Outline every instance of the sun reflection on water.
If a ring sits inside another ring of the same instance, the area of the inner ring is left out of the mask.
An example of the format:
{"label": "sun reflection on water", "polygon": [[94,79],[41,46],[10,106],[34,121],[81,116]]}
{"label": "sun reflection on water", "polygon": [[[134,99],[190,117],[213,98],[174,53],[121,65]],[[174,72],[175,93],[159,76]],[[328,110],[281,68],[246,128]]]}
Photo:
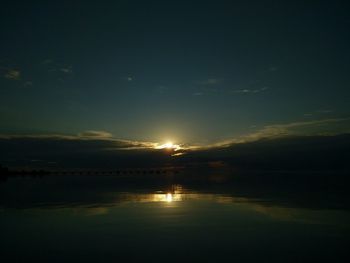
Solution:
{"label": "sun reflection on water", "polygon": [[166,201],[168,202],[172,202],[173,200],[172,194],[171,193],[167,193],[166,196]]}
{"label": "sun reflection on water", "polygon": [[165,202],[169,203],[182,201],[183,200],[182,198],[184,194],[181,187],[173,187],[172,191],[166,192],[162,192],[153,194],[149,194],[147,198],[147,196],[143,196],[144,200],[147,202],[146,200],[153,202]]}
{"label": "sun reflection on water", "polygon": [[172,203],[174,204],[178,202],[188,201],[203,200],[211,200],[220,203],[225,203],[240,202],[244,201],[244,198],[234,197],[230,196],[213,194],[207,193],[200,193],[192,191],[185,189],[180,185],[173,185],[166,190],[157,191],[152,193],[130,193],[126,192],[119,194],[117,202],[124,202],[147,203],[168,203],[168,204]]}

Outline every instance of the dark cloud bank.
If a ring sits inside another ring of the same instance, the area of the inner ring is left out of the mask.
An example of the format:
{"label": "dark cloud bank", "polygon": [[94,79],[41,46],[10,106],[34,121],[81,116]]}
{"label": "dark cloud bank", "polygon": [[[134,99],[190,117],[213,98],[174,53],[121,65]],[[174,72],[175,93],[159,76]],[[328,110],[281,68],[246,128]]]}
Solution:
{"label": "dark cloud bank", "polygon": [[51,136],[0,136],[0,164],[14,168],[23,167],[60,169],[65,168],[106,169],[176,166],[201,167],[209,166],[213,163],[219,163],[237,170],[316,170],[320,171],[335,170],[349,170],[350,150],[350,134],[330,136],[296,136],[262,139],[252,142],[236,143],[223,147],[216,147],[204,149],[188,150],[183,150],[183,155],[171,157],[172,153],[166,150],[158,150],[153,148],[150,143],[137,142],[118,140],[101,136],[61,136],[57,135]]}
{"label": "dark cloud bank", "polygon": [[234,144],[224,148],[218,148],[201,151],[186,156],[183,160],[187,162],[221,161],[239,170],[332,170],[349,170],[350,150],[350,134],[332,136],[305,136],[276,138],[262,139],[252,142]]}

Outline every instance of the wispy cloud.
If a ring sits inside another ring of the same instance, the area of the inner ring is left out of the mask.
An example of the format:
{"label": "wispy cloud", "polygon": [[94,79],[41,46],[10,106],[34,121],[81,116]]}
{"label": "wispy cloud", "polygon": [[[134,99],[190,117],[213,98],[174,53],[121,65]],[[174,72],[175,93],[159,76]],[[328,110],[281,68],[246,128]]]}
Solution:
{"label": "wispy cloud", "polygon": [[106,131],[89,130],[87,131],[81,132],[76,135],[56,134],[0,134],[0,139],[5,140],[17,139],[15,140],[24,139],[22,140],[29,139],[39,141],[82,141],[89,142],[97,141],[109,146],[106,148],[115,149],[146,149],[150,148],[155,149],[158,143],[144,141],[130,140],[120,139],[116,138],[110,133]]}
{"label": "wispy cloud", "polygon": [[335,110],[329,109],[320,109],[322,110],[317,110],[309,112],[302,114],[306,117],[311,117],[315,115],[323,115],[330,114],[335,112]]}
{"label": "wispy cloud", "polygon": [[314,115],[311,113],[307,113],[303,114],[305,117],[312,117]]}
{"label": "wispy cloud", "polygon": [[199,81],[198,80],[197,84],[202,85],[214,85],[218,84],[222,82],[222,79],[216,78],[210,78],[205,80]]}
{"label": "wispy cloud", "polygon": [[25,81],[23,85],[26,87],[30,87],[34,84],[33,83],[32,81],[26,81],[26,83]]}
{"label": "wispy cloud", "polygon": [[265,87],[253,89],[233,89],[232,92],[233,93],[251,94],[254,93],[260,93],[268,90],[269,88],[265,86]]}
{"label": "wispy cloud", "polygon": [[[8,80],[15,81],[23,87],[29,87],[33,86],[33,78],[35,79],[35,83],[40,83],[40,78],[35,78],[38,76],[43,75],[48,72],[51,78],[53,77],[56,81],[63,81],[67,78],[74,73],[72,65],[70,65],[63,63],[58,63],[51,59],[46,59],[35,64],[31,65],[30,70],[24,66],[18,66],[16,62],[11,61],[7,60],[0,60],[0,76]],[[34,73],[31,77],[30,72]]]}
{"label": "wispy cloud", "polygon": [[242,143],[251,142],[263,139],[271,139],[280,137],[295,136],[304,136],[327,135],[335,135],[343,133],[350,133],[350,118],[331,118],[333,119],[328,119],[305,121],[295,122],[283,124],[279,124],[267,125],[261,129],[249,134],[210,145],[209,147],[223,147],[238,143]]}
{"label": "wispy cloud", "polygon": [[15,80],[20,80],[21,78],[21,72],[17,69],[10,69],[5,72],[4,76],[6,79]]}
{"label": "wispy cloud", "polygon": [[[171,158],[174,151],[160,150],[155,149],[156,143],[131,140],[126,140],[114,138],[111,133],[104,131],[90,131],[92,130],[75,135],[53,134],[29,134],[25,135],[17,134],[0,134],[0,158],[9,165],[22,166],[43,166],[82,167],[96,167],[100,168],[113,167],[136,167],[134,165],[155,167],[159,165],[163,165]],[[39,162],[33,162],[33,160],[43,160]]]}
{"label": "wispy cloud", "polygon": [[14,62],[6,60],[0,60],[0,75],[4,78],[10,81],[14,81],[18,84],[21,84],[16,86],[19,86],[28,87],[33,85],[32,81],[29,79],[25,77],[23,77],[23,71],[26,72]]}
{"label": "wispy cloud", "polygon": [[42,61],[41,64],[46,65],[50,64],[54,62],[52,59],[46,59]]}
{"label": "wispy cloud", "polygon": [[90,130],[78,134],[79,137],[86,138],[103,139],[108,139],[113,138],[113,135],[111,133],[104,131],[100,131]]}
{"label": "wispy cloud", "polygon": [[66,74],[72,74],[73,73],[72,66],[68,66],[66,67],[60,68],[60,71]]}
{"label": "wispy cloud", "polygon": [[58,63],[55,61],[51,59],[46,59],[41,62],[42,66],[45,67],[48,72],[58,72],[64,74],[73,74],[73,69],[72,65],[68,65],[64,63]]}
{"label": "wispy cloud", "polygon": [[322,109],[324,110],[319,110],[316,112],[324,114],[332,113],[335,111],[331,109]]}
{"label": "wispy cloud", "polygon": [[171,90],[170,87],[161,85],[159,86],[158,86],[154,88],[154,92],[157,93],[162,94],[167,92]]}
{"label": "wispy cloud", "polygon": [[209,78],[207,79],[206,79],[194,82],[196,86],[191,92],[190,95],[198,97],[206,94],[213,94],[218,92],[219,91],[223,91],[223,89],[218,87],[221,86],[217,84],[222,84],[223,80],[224,79],[214,78]]}

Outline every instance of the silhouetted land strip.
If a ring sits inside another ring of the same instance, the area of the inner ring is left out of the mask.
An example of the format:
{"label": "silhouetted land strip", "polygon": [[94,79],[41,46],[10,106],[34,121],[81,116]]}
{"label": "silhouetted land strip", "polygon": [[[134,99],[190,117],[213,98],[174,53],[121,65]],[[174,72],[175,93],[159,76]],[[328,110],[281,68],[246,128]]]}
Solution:
{"label": "silhouetted land strip", "polygon": [[0,177],[4,178],[9,177],[23,176],[36,177],[40,177],[44,176],[53,175],[59,176],[66,175],[74,176],[78,175],[89,176],[109,176],[130,177],[162,175],[165,176],[171,174],[178,174],[181,168],[169,167],[158,168],[150,169],[125,169],[105,170],[99,169],[101,170],[55,170],[33,169],[10,169],[6,167],[0,166]]}

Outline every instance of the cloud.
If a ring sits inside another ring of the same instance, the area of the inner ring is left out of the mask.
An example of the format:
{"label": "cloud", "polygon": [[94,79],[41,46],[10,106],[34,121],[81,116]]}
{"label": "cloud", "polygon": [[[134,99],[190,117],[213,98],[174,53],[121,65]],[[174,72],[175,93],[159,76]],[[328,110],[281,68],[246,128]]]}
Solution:
{"label": "cloud", "polygon": [[260,93],[268,90],[269,88],[265,86],[265,87],[254,89],[236,89],[232,90],[232,93],[241,93],[245,94],[254,93]]}
{"label": "cloud", "polygon": [[250,85],[246,88],[236,89],[221,87],[215,85],[218,84],[222,82],[222,80],[220,79],[209,79],[207,80],[196,83],[200,85],[200,86],[196,88],[195,92],[192,93],[193,96],[198,96],[203,95],[208,93],[219,92],[223,94],[255,94],[265,92],[270,88],[266,86],[259,87],[255,87],[251,88]]}
{"label": "cloud", "polygon": [[203,81],[199,81],[198,84],[203,85],[214,85],[218,84],[222,82],[222,79],[214,78],[210,78],[208,79],[207,79]]}
{"label": "cloud", "polygon": [[19,70],[15,69],[10,69],[5,73],[4,77],[7,79],[14,80],[20,80],[21,76],[21,74]]}
{"label": "cloud", "polygon": [[330,114],[335,112],[335,110],[329,109],[320,109],[322,110],[317,110],[310,112],[305,113],[304,115],[305,117],[309,117],[315,115],[319,115]]}
{"label": "cloud", "polygon": [[335,111],[330,109],[326,109],[324,110],[319,110],[316,112],[320,113],[325,114],[333,113]]}
{"label": "cloud", "polygon": [[[28,87],[33,86],[32,79],[45,73],[49,72],[50,78],[54,77],[56,81],[63,81],[67,78],[71,77],[73,73],[73,66],[63,63],[58,63],[51,59],[47,59],[42,61],[38,61],[36,64],[30,65],[30,69],[28,72],[27,67],[22,66],[18,66],[17,63],[9,61],[0,60],[0,75],[6,79],[10,80],[15,81],[23,87]],[[33,75],[28,75],[31,71]]]}
{"label": "cloud", "polygon": [[334,118],[332,119],[325,119],[308,121],[298,122],[294,122],[286,124],[278,124],[267,126],[264,127],[271,128],[291,128],[308,126],[312,125],[327,124],[338,122],[349,121],[350,119],[350,118]]}
{"label": "cloud", "polygon": [[66,74],[72,74],[73,72],[72,65],[62,64],[64,63],[58,63],[51,59],[47,59],[41,62],[41,64],[50,72],[58,72]]}
{"label": "cloud", "polygon": [[29,87],[33,85],[32,81],[26,81],[26,83],[25,81],[23,85],[26,87]]}
{"label": "cloud", "polygon": [[[27,142],[29,141],[47,144],[54,143],[62,143],[63,146],[66,143],[72,144],[76,143],[82,146],[89,148],[89,146],[93,146],[90,148],[96,150],[125,149],[142,149],[153,148],[155,144],[150,142],[144,142],[128,140],[117,139],[113,137],[111,133],[104,131],[96,131],[90,130],[88,131],[82,132],[75,135],[53,134],[0,134],[0,140],[16,141],[20,141]],[[96,149],[95,146],[99,146]]]}
{"label": "cloud", "polygon": [[60,68],[60,71],[66,74],[72,74],[73,73],[72,68],[72,66],[68,66],[66,67]]}
{"label": "cloud", "polygon": [[45,59],[47,60],[44,60],[40,63],[44,65],[51,64],[54,62],[54,61],[50,59]]}
{"label": "cloud", "polygon": [[284,124],[280,124],[266,125],[261,129],[255,132],[232,139],[227,140],[214,144],[209,147],[224,147],[239,143],[244,143],[256,141],[263,139],[270,139],[283,137],[304,136],[332,135],[335,135],[350,132],[350,118],[335,118],[331,119],[326,119],[306,121],[288,123]]}
{"label": "cloud", "polygon": [[[90,168],[133,167],[137,166],[142,167],[148,166],[155,167],[160,166],[169,161],[172,152],[168,152],[155,149],[155,143],[129,140],[125,140],[114,138],[110,133],[103,131],[87,131],[75,135],[53,134],[28,134],[24,135],[18,134],[0,134],[0,160],[4,165],[21,167],[25,166],[32,167],[71,167]],[[32,160],[43,160],[40,162],[32,162]]]}
{"label": "cloud", "polygon": [[303,115],[303,116],[308,117],[310,117],[314,115],[311,113],[306,113],[304,114]]}
{"label": "cloud", "polygon": [[162,94],[171,90],[170,87],[161,85],[159,86],[158,86],[154,88],[154,92]]}
{"label": "cloud", "polygon": [[113,137],[114,136],[110,133],[105,131],[98,131],[90,130],[78,134],[79,137],[86,138],[103,139],[109,139]]}
{"label": "cloud", "polygon": [[[275,136],[271,136],[270,131],[266,131],[254,137],[239,141],[231,141],[226,144],[210,148],[201,148],[192,151],[188,151],[186,155],[177,157],[178,162],[184,164],[192,164],[198,167],[207,167],[212,162],[222,162],[235,171],[312,171],[350,171],[349,163],[350,153],[349,149],[350,145],[350,133],[334,135],[325,135]],[[299,124],[294,123],[289,126],[294,127],[299,126]],[[261,135],[265,136],[269,133],[268,137],[261,137]]]}
{"label": "cloud", "polygon": [[157,150],[154,143],[125,140],[113,138],[110,133],[103,131],[88,131],[73,135],[52,134],[32,135],[0,135],[0,159],[3,165],[11,167],[21,167],[79,169],[98,169],[139,168],[152,168],[170,165],[174,166],[201,165],[221,161],[224,165],[228,164],[235,168],[252,169],[301,169],[313,167],[319,169],[348,167],[350,135],[321,136],[317,135],[307,136],[298,136],[293,129],[303,130],[310,126],[325,126],[350,120],[350,118],[332,119],[303,122],[296,122],[285,124],[270,125],[252,134],[210,147],[188,148],[177,152],[171,151]]}

